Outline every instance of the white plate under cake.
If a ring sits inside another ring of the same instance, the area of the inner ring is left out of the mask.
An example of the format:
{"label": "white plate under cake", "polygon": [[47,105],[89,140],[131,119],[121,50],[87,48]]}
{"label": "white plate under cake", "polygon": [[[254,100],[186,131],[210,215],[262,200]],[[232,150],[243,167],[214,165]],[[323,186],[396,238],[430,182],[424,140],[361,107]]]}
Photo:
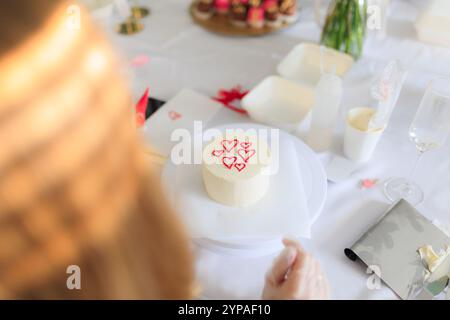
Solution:
{"label": "white plate under cake", "polygon": [[203,141],[203,144],[195,144],[194,151],[202,153],[204,147],[210,144],[213,138],[233,130],[250,134],[258,134],[269,147],[271,156],[269,188],[266,193],[259,201],[247,207],[229,206],[212,199],[206,190],[202,172],[204,168],[204,164],[177,164],[172,161],[167,161],[162,174],[163,185],[169,200],[178,213],[193,239],[201,245],[215,251],[225,252],[229,254],[240,254],[244,251],[253,254],[256,250],[260,253],[280,249],[280,237],[289,234],[299,237],[310,237],[310,227],[319,215],[325,202],[327,185],[324,169],[312,150],[299,139],[283,131],[273,134],[273,128],[252,123],[231,123],[216,127],[211,127],[211,132],[204,132],[193,137],[194,141]]}

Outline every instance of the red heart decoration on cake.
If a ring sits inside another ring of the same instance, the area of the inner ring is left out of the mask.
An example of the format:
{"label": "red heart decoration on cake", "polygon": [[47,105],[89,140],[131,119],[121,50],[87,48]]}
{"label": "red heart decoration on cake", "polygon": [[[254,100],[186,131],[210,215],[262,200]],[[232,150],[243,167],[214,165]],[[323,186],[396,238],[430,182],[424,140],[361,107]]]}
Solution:
{"label": "red heart decoration on cake", "polygon": [[243,142],[240,144],[242,148],[247,149],[253,144],[250,142]]}
{"label": "red heart decoration on cake", "polygon": [[213,156],[218,157],[219,157],[224,154],[224,150],[214,150],[212,153]]}
{"label": "red heart decoration on cake", "polygon": [[238,150],[238,154],[245,162],[249,162],[247,161],[256,154],[256,151],[254,149],[248,150],[247,150],[242,149]]}
{"label": "red heart decoration on cake", "polygon": [[225,167],[229,168],[227,169],[232,169],[233,166],[236,162],[237,161],[237,157],[233,156],[234,157],[224,157],[222,160],[223,163]]}
{"label": "red heart decoration on cake", "polygon": [[238,144],[238,140],[236,139],[232,140],[224,140],[222,141],[222,145],[227,152],[229,152],[234,149],[237,145]]}
{"label": "red heart decoration on cake", "polygon": [[237,163],[234,165],[236,168],[236,170],[237,168],[240,173],[244,168],[245,170],[246,164],[244,163]]}

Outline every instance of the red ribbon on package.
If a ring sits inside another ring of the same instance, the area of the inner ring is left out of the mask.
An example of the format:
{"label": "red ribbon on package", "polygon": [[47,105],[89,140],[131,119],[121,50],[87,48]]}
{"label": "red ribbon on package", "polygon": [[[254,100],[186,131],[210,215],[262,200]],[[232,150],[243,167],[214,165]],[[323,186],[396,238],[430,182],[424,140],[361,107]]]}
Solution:
{"label": "red ribbon on package", "polygon": [[138,128],[143,126],[145,123],[146,117],[146,113],[148,102],[149,92],[149,88],[147,88],[144,94],[141,98],[137,104],[135,108],[136,116],[136,124]]}
{"label": "red ribbon on package", "polygon": [[213,97],[212,99],[220,103],[231,110],[235,112],[243,114],[247,114],[247,111],[234,105],[233,104],[234,101],[240,101],[247,95],[249,91],[242,91],[241,86],[237,86],[229,90],[225,90],[223,89],[219,90],[217,97]]}

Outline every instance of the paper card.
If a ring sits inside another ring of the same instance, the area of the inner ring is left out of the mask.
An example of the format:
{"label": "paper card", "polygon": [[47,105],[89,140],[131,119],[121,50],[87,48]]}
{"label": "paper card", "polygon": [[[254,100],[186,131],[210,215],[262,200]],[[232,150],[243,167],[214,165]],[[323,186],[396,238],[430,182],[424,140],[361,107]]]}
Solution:
{"label": "paper card", "polygon": [[190,90],[183,90],[154,113],[147,121],[145,126],[141,132],[146,148],[154,151],[165,157],[169,157],[172,148],[176,145],[177,141],[172,141],[171,136],[175,129],[185,129],[194,135],[194,121],[202,121],[203,129],[206,127],[211,118],[223,108],[220,104],[207,97]]}
{"label": "paper card", "polygon": [[416,209],[404,200],[400,200],[388,210],[386,214],[349,249],[345,250],[346,255],[352,260],[360,259],[381,277],[383,281],[403,299],[412,298],[415,292],[423,287],[426,269],[416,250],[425,245],[430,245],[437,251],[444,249],[446,245],[450,244],[450,238],[443,232],[419,213]]}

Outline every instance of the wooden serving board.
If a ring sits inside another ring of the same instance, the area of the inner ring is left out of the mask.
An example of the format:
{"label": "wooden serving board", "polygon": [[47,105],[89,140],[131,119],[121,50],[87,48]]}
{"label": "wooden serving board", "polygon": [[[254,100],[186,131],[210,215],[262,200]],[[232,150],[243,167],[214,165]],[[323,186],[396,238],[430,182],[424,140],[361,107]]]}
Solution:
{"label": "wooden serving board", "polygon": [[262,36],[274,33],[287,28],[296,22],[290,23],[284,23],[279,27],[274,28],[265,26],[263,28],[257,29],[249,27],[237,27],[232,24],[231,23],[226,15],[215,15],[209,19],[206,20],[198,19],[194,13],[195,3],[192,3],[190,9],[190,13],[194,21],[205,29],[211,32],[227,36],[242,37],[255,37]]}

